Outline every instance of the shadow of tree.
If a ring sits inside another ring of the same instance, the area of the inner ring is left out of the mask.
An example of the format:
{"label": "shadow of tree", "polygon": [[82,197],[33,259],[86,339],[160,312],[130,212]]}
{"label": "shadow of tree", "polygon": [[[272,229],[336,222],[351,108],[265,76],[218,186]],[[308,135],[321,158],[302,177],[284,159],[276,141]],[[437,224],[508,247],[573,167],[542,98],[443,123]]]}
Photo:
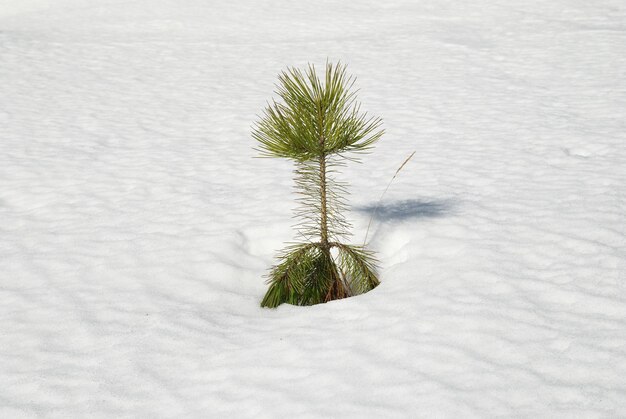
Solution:
{"label": "shadow of tree", "polygon": [[453,201],[447,200],[436,200],[432,201],[413,199],[392,202],[368,205],[360,207],[356,207],[354,210],[368,214],[378,220],[385,220],[389,221],[410,219],[411,218],[431,218],[440,217],[450,213],[454,207]]}

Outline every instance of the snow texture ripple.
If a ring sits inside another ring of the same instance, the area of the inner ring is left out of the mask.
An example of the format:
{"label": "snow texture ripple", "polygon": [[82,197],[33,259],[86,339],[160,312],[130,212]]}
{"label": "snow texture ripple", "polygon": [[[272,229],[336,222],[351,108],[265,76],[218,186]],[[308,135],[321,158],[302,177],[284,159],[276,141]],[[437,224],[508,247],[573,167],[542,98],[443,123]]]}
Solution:
{"label": "snow texture ripple", "polygon": [[[0,403],[0,417],[235,417],[239,418],[626,417],[626,7],[623,1],[360,1],[154,1],[0,0]],[[381,260],[381,286],[366,295],[316,306],[260,309],[264,276],[282,245],[293,238],[291,213],[294,203],[290,164],[277,160],[255,159],[249,126],[271,96],[277,73],[288,65],[324,64],[327,59],[344,61],[358,78],[363,108],[384,118],[387,134],[363,164],[348,166],[341,177],[351,182],[355,242],[362,241],[370,215],[374,217],[370,239]],[[377,199],[397,167],[412,151],[416,152],[376,210]]]}

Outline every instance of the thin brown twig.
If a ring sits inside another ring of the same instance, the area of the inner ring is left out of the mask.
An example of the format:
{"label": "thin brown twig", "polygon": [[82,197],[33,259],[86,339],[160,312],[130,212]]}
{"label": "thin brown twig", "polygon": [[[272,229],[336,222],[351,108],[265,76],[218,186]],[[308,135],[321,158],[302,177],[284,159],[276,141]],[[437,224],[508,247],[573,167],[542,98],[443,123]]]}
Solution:
{"label": "thin brown twig", "polygon": [[391,185],[393,181],[397,176],[398,174],[414,155],[416,151],[413,151],[403,162],[396,171],[394,175],[387,185],[383,192],[379,198],[372,214],[368,223],[368,224],[363,244],[363,246],[366,246],[368,234],[374,217],[376,215],[381,203],[382,199]]}

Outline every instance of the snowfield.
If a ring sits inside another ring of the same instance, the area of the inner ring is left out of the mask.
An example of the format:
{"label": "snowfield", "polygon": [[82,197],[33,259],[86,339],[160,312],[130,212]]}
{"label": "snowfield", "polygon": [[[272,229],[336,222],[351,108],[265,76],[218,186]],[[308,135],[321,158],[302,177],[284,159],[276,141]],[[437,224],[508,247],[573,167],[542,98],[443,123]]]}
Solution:
{"label": "snowfield", "polygon": [[[112,1],[62,0],[0,0],[0,417],[396,418],[545,417],[624,418],[626,413],[626,6],[622,0],[575,1],[409,0],[339,2],[159,0]],[[348,72],[356,76],[364,111],[383,117],[387,134],[361,164],[350,164],[340,177],[350,182],[354,243],[362,243],[369,218],[375,213],[369,243],[379,256],[381,286],[362,296],[310,307],[259,308],[266,273],[284,243],[294,239],[292,164],[276,159],[256,159],[250,127],[272,95],[277,73],[288,66],[323,65],[326,59],[348,63]],[[376,201],[399,165],[412,151],[416,151],[375,211]]]}

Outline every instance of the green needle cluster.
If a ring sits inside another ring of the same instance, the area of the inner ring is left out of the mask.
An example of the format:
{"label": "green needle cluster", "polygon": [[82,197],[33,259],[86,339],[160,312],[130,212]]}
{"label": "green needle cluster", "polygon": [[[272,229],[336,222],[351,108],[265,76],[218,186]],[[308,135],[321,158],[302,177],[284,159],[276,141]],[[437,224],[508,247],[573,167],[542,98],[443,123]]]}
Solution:
{"label": "green needle cluster", "polygon": [[274,101],[265,109],[262,117],[254,126],[252,135],[258,142],[258,149],[262,156],[287,158],[296,162],[295,179],[300,205],[295,214],[301,221],[297,229],[304,242],[290,246],[279,255],[279,263],[271,269],[268,278],[269,289],[260,305],[266,307],[275,307],[283,303],[298,305],[312,305],[367,292],[380,284],[375,272],[375,260],[373,254],[362,247],[340,243],[349,234],[350,226],[343,215],[346,209],[346,184],[335,180],[332,175],[349,160],[359,161],[345,153],[367,151],[383,135],[382,120],[361,112],[353,89],[354,79],[346,75],[345,65],[327,63],[323,82],[312,64],[304,71],[293,68],[281,73],[277,90],[280,101]]}

